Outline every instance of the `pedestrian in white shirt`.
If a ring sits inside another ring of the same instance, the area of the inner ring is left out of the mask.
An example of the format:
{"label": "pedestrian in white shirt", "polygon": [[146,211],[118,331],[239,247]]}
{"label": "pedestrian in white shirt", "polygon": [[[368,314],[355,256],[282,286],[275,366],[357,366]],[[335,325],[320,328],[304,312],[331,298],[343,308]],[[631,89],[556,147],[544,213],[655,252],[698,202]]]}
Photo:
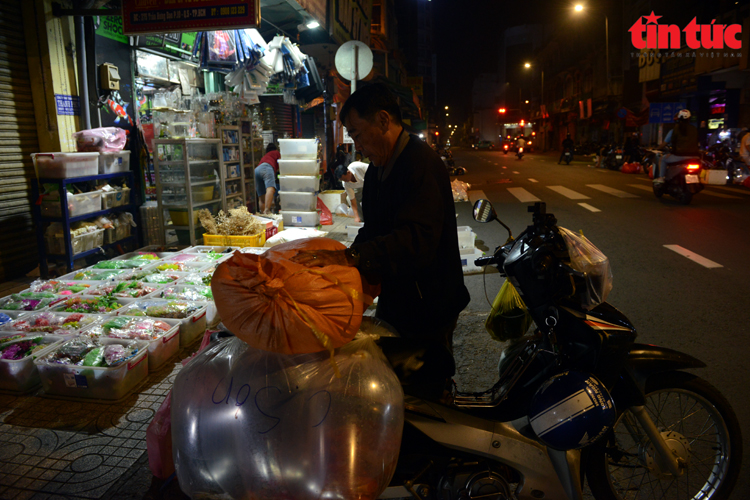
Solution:
{"label": "pedestrian in white shirt", "polygon": [[359,161],[355,161],[350,163],[346,169],[341,166],[337,168],[336,173],[337,180],[342,181],[354,215],[355,222],[363,222],[363,215],[361,210],[362,196],[365,175],[369,164]]}

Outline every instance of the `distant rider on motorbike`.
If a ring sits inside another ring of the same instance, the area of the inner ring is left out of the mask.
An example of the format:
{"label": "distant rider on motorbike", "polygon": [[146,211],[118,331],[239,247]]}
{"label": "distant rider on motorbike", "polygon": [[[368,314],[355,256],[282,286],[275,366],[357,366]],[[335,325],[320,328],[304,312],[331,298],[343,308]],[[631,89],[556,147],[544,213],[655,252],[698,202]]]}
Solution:
{"label": "distant rider on motorbike", "polygon": [[676,117],[677,121],[676,125],[667,135],[664,141],[660,146],[664,147],[670,143],[672,147],[672,154],[667,154],[662,156],[655,162],[654,183],[664,183],[667,170],[667,164],[673,163],[695,157],[699,157],[698,140],[698,132],[695,126],[689,123],[691,114],[689,110],[684,109],[679,111]]}
{"label": "distant rider on motorbike", "polygon": [[569,150],[572,154],[574,146],[574,142],[571,138],[571,134],[569,132],[566,137],[562,142],[561,149],[561,154],[557,164],[561,164],[566,151]]}

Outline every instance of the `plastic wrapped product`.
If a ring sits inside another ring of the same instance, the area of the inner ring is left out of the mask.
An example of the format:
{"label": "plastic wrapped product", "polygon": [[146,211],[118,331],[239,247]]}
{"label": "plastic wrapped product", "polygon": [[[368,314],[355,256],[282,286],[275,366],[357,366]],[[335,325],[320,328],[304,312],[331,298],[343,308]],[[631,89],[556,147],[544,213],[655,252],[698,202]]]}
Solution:
{"label": "plastic wrapped product", "polygon": [[213,273],[201,272],[199,273],[189,273],[183,277],[180,283],[186,285],[211,285]]}
{"label": "plastic wrapped product", "polygon": [[208,286],[171,286],[159,291],[156,295],[160,298],[171,300],[178,299],[178,300],[201,301],[213,300],[212,288]]}
{"label": "plastic wrapped product", "polygon": [[79,314],[79,313],[70,314],[46,312],[41,312],[20,318],[5,328],[10,331],[16,331],[28,333],[39,333],[63,335],[78,333],[83,329],[99,320],[99,316]]}
{"label": "plastic wrapped product", "polygon": [[101,325],[94,328],[86,333],[93,336],[102,335],[111,338],[146,340],[153,340],[158,338],[171,329],[171,325],[161,321],[149,318],[131,318],[121,316],[114,317]]}
{"label": "plastic wrapped product", "polygon": [[0,326],[5,325],[13,320],[11,317],[6,314],[2,313],[0,313]]}
{"label": "plastic wrapped product", "polygon": [[181,489],[192,498],[248,498],[274,500],[284,499],[309,500],[332,498],[365,500],[377,498],[387,486],[396,467],[403,427],[403,394],[400,383],[371,337],[353,340],[337,351],[334,359],[343,376],[336,378],[327,352],[290,356],[251,348],[239,338],[230,338],[211,344],[184,367],[176,377],[172,394],[171,420],[174,462]]}
{"label": "plastic wrapped product", "polygon": [[94,296],[107,295],[112,295],[113,297],[126,298],[138,298],[143,297],[157,290],[157,287],[146,284],[140,281],[119,281],[121,282],[109,283],[101,286],[87,293]]}
{"label": "plastic wrapped product", "polygon": [[100,367],[116,366],[137,355],[140,350],[134,341],[126,341],[125,345],[113,344],[103,345],[96,339],[85,335],[71,340],[65,343],[59,348],[42,358],[43,362],[70,365]]}
{"label": "plastic wrapped product", "polygon": [[74,297],[66,300],[56,309],[60,311],[82,313],[87,314],[104,314],[109,313],[120,308],[121,304],[114,298],[106,296],[96,298],[90,298]]}
{"label": "plastic wrapped product", "polygon": [[58,280],[44,280],[38,279],[31,283],[30,288],[31,292],[48,292],[63,295],[68,295],[78,293],[86,290],[91,287],[91,284]]}
{"label": "plastic wrapped product", "polygon": [[575,233],[567,229],[560,227],[559,232],[565,241],[570,259],[570,266],[575,270],[586,274],[582,279],[574,277],[575,289],[575,295],[580,302],[582,307],[589,310],[604,302],[613,286],[613,274],[607,257],[582,234]]}
{"label": "plastic wrapped product", "polygon": [[104,127],[80,131],[73,134],[78,152],[117,152],[122,151],[125,146],[127,139],[127,135],[124,129],[117,127]]}
{"label": "plastic wrapped product", "polygon": [[44,292],[31,293],[13,294],[9,297],[0,300],[0,310],[21,311],[32,311],[41,310],[62,299],[55,294]]}
{"label": "plastic wrapped product", "polygon": [[149,283],[162,284],[171,283],[180,279],[180,275],[176,274],[172,272],[163,272],[149,275],[143,278],[144,281]]}
{"label": "plastic wrapped product", "polygon": [[144,316],[161,318],[182,319],[187,318],[204,306],[184,301],[165,301],[159,300],[153,301],[147,300],[126,306],[124,310],[120,311],[120,315],[137,316]]}
{"label": "plastic wrapped product", "polygon": [[42,337],[37,337],[33,338],[28,338],[24,339],[19,342],[12,343],[3,348],[0,357],[0,359],[7,360],[19,360],[31,355],[35,351],[42,349],[47,346],[42,343]]}

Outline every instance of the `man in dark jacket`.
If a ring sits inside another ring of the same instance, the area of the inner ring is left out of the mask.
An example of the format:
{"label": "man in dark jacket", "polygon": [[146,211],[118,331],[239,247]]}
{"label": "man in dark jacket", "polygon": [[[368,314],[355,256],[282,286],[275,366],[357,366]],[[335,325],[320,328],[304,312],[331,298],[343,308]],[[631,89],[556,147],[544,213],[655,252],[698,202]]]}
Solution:
{"label": "man in dark jacket", "polygon": [[441,159],[426,143],[404,131],[397,102],[386,86],[375,84],[358,89],[343,105],[340,116],[355,144],[355,148],[371,160],[364,182],[363,203],[365,223],[351,247],[345,251],[304,252],[294,258],[305,265],[322,266],[335,264],[356,266],[369,282],[382,284],[376,316],[393,325],[402,337],[421,340],[434,340],[451,349],[453,332],[459,314],[471,298],[464,284],[459,253],[455,210],[449,177]]}

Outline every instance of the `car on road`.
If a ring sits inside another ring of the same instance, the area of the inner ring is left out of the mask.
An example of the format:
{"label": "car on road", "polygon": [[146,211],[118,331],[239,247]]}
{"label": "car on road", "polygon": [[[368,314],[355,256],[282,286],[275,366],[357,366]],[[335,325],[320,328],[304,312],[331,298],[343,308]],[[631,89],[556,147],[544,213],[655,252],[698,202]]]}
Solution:
{"label": "car on road", "polygon": [[476,143],[472,145],[472,148],[477,150],[482,149],[487,149],[492,150],[495,148],[495,144],[493,142],[485,140],[481,140]]}

